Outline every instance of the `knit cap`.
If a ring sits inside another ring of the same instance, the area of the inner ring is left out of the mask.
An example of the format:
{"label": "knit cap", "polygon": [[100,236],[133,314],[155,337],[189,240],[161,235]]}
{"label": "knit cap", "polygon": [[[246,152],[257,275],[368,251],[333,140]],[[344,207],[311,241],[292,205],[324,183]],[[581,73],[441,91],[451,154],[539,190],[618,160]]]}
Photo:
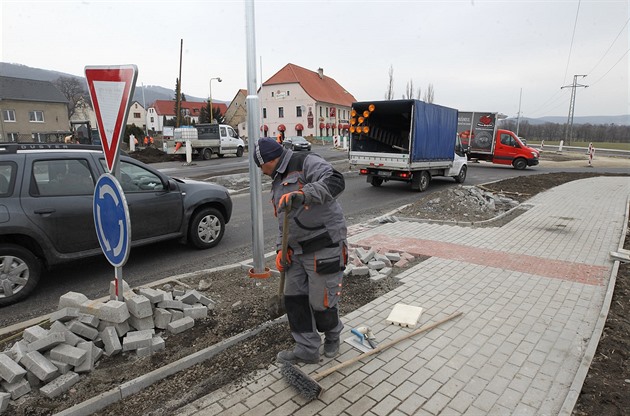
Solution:
{"label": "knit cap", "polygon": [[255,151],[254,156],[254,160],[257,166],[259,167],[263,164],[272,160],[273,160],[282,155],[283,151],[283,147],[277,141],[269,137],[259,138]]}

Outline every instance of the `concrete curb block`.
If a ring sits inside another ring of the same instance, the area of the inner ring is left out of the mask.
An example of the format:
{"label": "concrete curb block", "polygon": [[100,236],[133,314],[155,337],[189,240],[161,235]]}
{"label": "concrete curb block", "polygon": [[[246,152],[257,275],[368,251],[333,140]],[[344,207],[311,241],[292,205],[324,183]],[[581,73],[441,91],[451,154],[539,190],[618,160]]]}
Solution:
{"label": "concrete curb block", "polygon": [[[558,414],[560,416],[571,416],[591,365],[604,329],[609,311],[616,282],[620,261],[615,260],[611,272],[603,304],[591,338],[588,343],[576,374],[561,408]],[[628,198],[620,241],[618,246],[622,250],[627,233],[628,215],[628,209],[630,209],[630,198]]]}
{"label": "concrete curb block", "polygon": [[230,347],[258,334],[263,330],[274,325],[287,321],[286,315],[271,321],[266,322],[255,328],[236,335],[219,343],[182,358],[176,361],[137,378],[124,383],[118,387],[55,414],[57,416],[87,416],[138,392],[154,383],[178,372],[186,369],[213,357]]}

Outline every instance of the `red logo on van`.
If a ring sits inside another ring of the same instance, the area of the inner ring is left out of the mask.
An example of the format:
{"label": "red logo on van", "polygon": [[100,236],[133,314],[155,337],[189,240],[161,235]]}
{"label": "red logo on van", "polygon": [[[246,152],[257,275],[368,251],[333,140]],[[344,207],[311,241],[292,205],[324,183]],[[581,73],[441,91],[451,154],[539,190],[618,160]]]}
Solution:
{"label": "red logo on van", "polygon": [[484,115],[479,118],[479,121],[481,124],[488,125],[492,124],[492,117],[488,115]]}

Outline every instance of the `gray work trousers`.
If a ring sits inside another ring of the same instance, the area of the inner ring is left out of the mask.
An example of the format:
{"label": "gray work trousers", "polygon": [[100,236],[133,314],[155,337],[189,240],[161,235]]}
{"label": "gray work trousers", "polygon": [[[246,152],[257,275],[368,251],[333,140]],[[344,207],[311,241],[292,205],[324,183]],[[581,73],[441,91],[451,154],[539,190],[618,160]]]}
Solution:
{"label": "gray work trousers", "polygon": [[299,357],[312,357],[318,354],[321,343],[320,328],[328,341],[338,341],[343,327],[337,308],[342,289],[343,268],[345,264],[345,244],[340,242],[339,247],[327,247],[312,253],[304,254],[294,254],[291,259],[291,263],[285,272],[285,303],[293,337],[297,344],[294,351]]}

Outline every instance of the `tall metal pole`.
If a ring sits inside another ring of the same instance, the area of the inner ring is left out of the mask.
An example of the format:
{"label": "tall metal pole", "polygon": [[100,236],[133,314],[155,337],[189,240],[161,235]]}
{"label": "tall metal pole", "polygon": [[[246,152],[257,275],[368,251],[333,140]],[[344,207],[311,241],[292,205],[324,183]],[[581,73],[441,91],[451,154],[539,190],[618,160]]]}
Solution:
{"label": "tall metal pole", "polygon": [[143,103],[145,118],[144,123],[145,121],[145,135],[148,136],[148,132],[147,113],[145,96],[144,85],[142,82],[142,87]]}
{"label": "tall metal pole", "polygon": [[177,88],[176,95],[177,93],[176,102],[176,112],[177,110],[176,119],[176,127],[180,127],[181,109],[181,86],[182,82],[181,78],[182,64],[183,39],[181,39],[180,48],[180,56],[179,75]]}
{"label": "tall metal pole", "polygon": [[254,160],[254,150],[259,136],[260,122],[260,105],[256,90],[257,84],[256,76],[255,23],[254,0],[247,0],[245,4],[246,18],[246,40],[247,62],[247,78],[248,94],[246,99],[247,111],[249,168],[252,228],[253,262],[253,268],[249,275],[263,275],[269,271],[265,269],[264,258],[263,220],[262,211],[262,190],[261,170],[256,167]]}
{"label": "tall metal pole", "polygon": [[573,80],[573,84],[571,85],[561,87],[561,89],[568,88],[572,88],[567,125],[565,129],[565,145],[569,145],[571,140],[574,114],[575,105],[576,87],[589,87],[586,85],[577,84],[577,77],[586,77],[586,75],[574,75]]}
{"label": "tall metal pole", "polygon": [[521,112],[521,108],[522,92],[522,88],[520,89],[519,102],[519,108],[517,116],[516,134],[518,138],[519,135],[519,128]]}
{"label": "tall metal pole", "polygon": [[222,80],[220,77],[216,77],[214,78],[210,78],[209,83],[209,93],[210,113],[210,118],[209,122],[212,123],[213,121],[213,115],[212,98],[212,94],[211,90],[212,80],[217,80],[218,82],[222,82]]}

